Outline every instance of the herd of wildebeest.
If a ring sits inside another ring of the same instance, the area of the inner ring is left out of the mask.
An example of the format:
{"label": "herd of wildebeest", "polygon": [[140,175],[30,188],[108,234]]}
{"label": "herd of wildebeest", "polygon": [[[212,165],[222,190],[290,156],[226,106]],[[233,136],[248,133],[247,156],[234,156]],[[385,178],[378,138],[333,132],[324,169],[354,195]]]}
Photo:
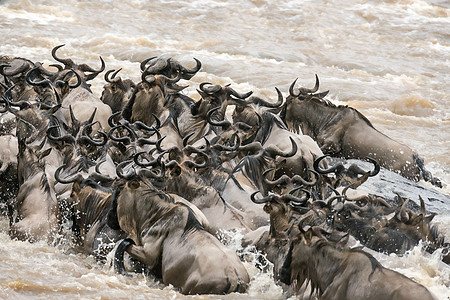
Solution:
{"label": "herd of wildebeest", "polygon": [[[104,72],[105,85],[100,99],[92,93],[88,82],[106,70],[103,58],[99,69],[62,57],[59,45],[50,52],[57,64],[47,65],[17,57],[0,56],[0,139],[1,151],[0,186],[2,213],[9,217],[11,238],[32,242],[42,240],[51,242],[60,235],[63,222],[70,222],[74,245],[84,253],[95,256],[102,263],[113,250],[115,271],[125,274],[143,269],[184,294],[222,294],[245,291],[251,279],[238,253],[226,247],[217,237],[226,230],[243,232],[242,247],[252,247],[272,263],[274,280],[288,290],[322,299],[433,299],[427,288],[392,270],[385,268],[362,247],[349,247],[349,235],[368,248],[381,252],[401,255],[423,241],[425,249],[431,253],[441,248],[443,262],[449,263],[448,244],[431,222],[435,214],[427,214],[421,194],[415,199],[405,199],[399,194],[387,199],[358,191],[358,187],[385,168],[413,181],[426,180],[439,187],[441,183],[426,170],[422,159],[408,147],[389,138],[375,129],[367,118],[351,107],[333,104],[325,98],[328,92],[319,92],[319,79],[312,89],[297,86],[296,80],[291,84],[286,97],[276,87],[277,99],[264,99],[249,92],[238,92],[231,87],[204,82],[197,87],[198,99],[194,99],[181,92],[203,65],[195,58],[195,66],[187,67],[169,56],[150,57],[140,63],[140,83],[121,78],[117,69]],[[420,209],[414,209],[410,202],[420,202]],[[362,164],[345,162],[350,158],[359,160]]]}

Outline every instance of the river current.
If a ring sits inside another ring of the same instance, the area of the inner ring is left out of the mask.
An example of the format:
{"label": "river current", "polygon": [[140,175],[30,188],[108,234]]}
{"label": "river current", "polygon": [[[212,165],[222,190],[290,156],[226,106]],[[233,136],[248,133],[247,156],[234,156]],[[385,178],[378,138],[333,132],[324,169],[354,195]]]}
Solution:
{"label": "river current", "polygon": [[[0,55],[25,58],[52,65],[51,48],[64,43],[58,54],[96,68],[100,67],[99,55],[105,60],[107,70],[121,68],[120,77],[138,81],[140,76],[139,63],[149,57],[163,54],[174,57],[188,67],[195,66],[194,56],[202,62],[202,70],[188,82],[190,87],[183,92],[195,99],[200,98],[196,90],[201,82],[229,85],[238,92],[254,91],[254,95],[276,100],[275,86],[287,97],[289,85],[296,79],[301,86],[313,87],[315,73],[320,77],[320,91],[330,90],[328,97],[333,103],[352,106],[364,114],[379,131],[415,150],[425,161],[425,167],[442,180],[444,187],[438,191],[447,197],[447,202],[437,204],[431,209],[439,214],[434,221],[449,241],[450,234],[450,0],[328,0],[301,1],[231,0],[186,0],[182,1],[160,0],[100,0],[96,1],[78,0],[55,1],[35,0],[0,0]],[[248,293],[222,296],[183,296],[171,287],[164,287],[151,278],[140,274],[127,277],[115,274],[110,265],[99,265],[93,258],[80,255],[63,242],[57,245],[16,241],[8,238],[8,221],[3,218],[0,223],[0,298],[11,299],[283,299],[292,297],[273,282],[271,275],[255,268],[250,251],[247,256],[246,266],[252,279]],[[374,254],[384,266],[400,272],[426,286],[439,299],[450,299],[450,268],[439,261],[439,253],[427,254],[417,248],[403,257]],[[100,97],[105,81],[102,74],[92,81],[93,92]],[[233,234],[228,239],[231,249],[239,243],[240,234]],[[429,183],[419,182],[424,187],[434,189]]]}

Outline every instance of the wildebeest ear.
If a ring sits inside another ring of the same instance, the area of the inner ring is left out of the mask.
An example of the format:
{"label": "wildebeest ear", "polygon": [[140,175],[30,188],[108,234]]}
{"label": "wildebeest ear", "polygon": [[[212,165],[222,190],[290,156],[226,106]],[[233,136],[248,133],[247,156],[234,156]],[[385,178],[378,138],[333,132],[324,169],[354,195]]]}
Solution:
{"label": "wildebeest ear", "polygon": [[77,181],[75,181],[72,186],[72,193],[78,194],[81,190],[81,187],[79,182]]}
{"label": "wildebeest ear", "polygon": [[53,114],[61,108],[61,104],[60,104],[53,106],[48,112],[49,114]]}
{"label": "wildebeest ear", "polygon": [[311,226],[304,234],[305,239],[309,242],[310,242],[313,236],[313,231]]}
{"label": "wildebeest ear", "polygon": [[180,176],[181,172],[182,171],[180,166],[178,165],[176,165],[172,168],[171,169],[170,175],[174,177]]}
{"label": "wildebeest ear", "polygon": [[348,233],[344,235],[336,244],[336,246],[341,248],[341,249],[345,247],[347,244],[349,240],[349,235]]}
{"label": "wildebeest ear", "polygon": [[203,99],[206,99],[208,96],[208,94],[207,94],[202,91],[198,89],[197,90],[197,91]]}
{"label": "wildebeest ear", "polygon": [[431,222],[436,215],[436,213],[433,213],[428,216],[424,217],[424,222],[429,223]]}
{"label": "wildebeest ear", "polygon": [[48,149],[39,152],[38,155],[37,154],[39,160],[49,155],[52,150],[52,148],[48,148]]}
{"label": "wildebeest ear", "polygon": [[422,214],[418,214],[420,215],[416,215],[411,221],[410,219],[410,223],[413,227],[414,226],[419,224],[424,221],[422,220],[424,219]]}

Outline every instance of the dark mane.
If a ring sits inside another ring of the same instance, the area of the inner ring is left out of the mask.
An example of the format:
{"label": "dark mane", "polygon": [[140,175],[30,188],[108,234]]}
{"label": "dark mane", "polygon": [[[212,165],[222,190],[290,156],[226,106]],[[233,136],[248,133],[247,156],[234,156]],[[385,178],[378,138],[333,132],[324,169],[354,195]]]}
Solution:
{"label": "dark mane", "polygon": [[[268,168],[268,161],[265,156],[261,155],[247,155],[241,159],[241,161],[237,164],[229,178],[231,178],[233,174],[240,171],[247,178],[256,185],[259,185],[263,180],[262,174],[264,170]],[[262,188],[260,187],[258,186],[258,188]]]}
{"label": "dark mane", "polygon": [[317,103],[324,106],[341,110],[344,110],[349,109],[355,111],[360,118],[366,122],[369,126],[373,127],[373,126],[369,120],[362,114],[356,109],[347,105],[336,105],[334,104],[330,101],[324,98],[314,97],[315,96],[304,99],[303,101],[309,101]]}
{"label": "dark mane", "polygon": [[367,257],[371,263],[372,269],[372,271],[368,278],[378,269],[382,269],[383,268],[381,264],[370,254],[358,248],[352,248],[346,247],[342,248],[336,247],[335,243],[333,243],[325,239],[321,239],[315,243],[314,246],[317,250],[319,250],[326,247],[332,248],[332,249],[341,253],[347,252],[354,253],[358,253],[363,255]]}
{"label": "dark mane", "polygon": [[45,192],[45,193],[49,194],[51,193],[47,175],[46,176],[45,168],[42,173],[42,175],[40,181],[40,186]]}
{"label": "dark mane", "polygon": [[87,178],[82,181],[80,185],[81,188],[88,187],[98,190],[105,193],[112,193],[113,191],[111,188],[107,187],[105,187],[101,185],[92,179],[91,178]]}
{"label": "dark mane", "polygon": [[274,114],[270,112],[264,112],[261,116],[261,122],[260,127],[257,133],[256,132],[255,140],[253,141],[258,141],[262,144],[264,144],[268,138],[274,126],[277,126],[282,129],[288,130],[287,126],[279,116]]}
{"label": "dark mane", "polygon": [[187,221],[182,234],[182,237],[186,237],[189,233],[196,231],[203,230],[205,229],[198,220],[193,212],[191,208],[184,204],[181,205],[185,205],[188,210],[188,216]]}
{"label": "dark mane", "polygon": [[349,251],[353,253],[359,253],[366,256],[369,260],[370,262],[372,267],[372,271],[369,276],[369,280],[370,282],[370,277],[373,275],[376,270],[378,270],[382,271],[383,268],[376,258],[374,258],[371,254],[360,249],[354,249],[350,248]]}
{"label": "dark mane", "polygon": [[[330,100],[323,98],[318,97],[314,95],[308,95],[307,97],[303,97],[300,99],[294,98],[296,99],[290,101],[294,101],[296,100],[300,101],[311,102],[319,105],[342,111],[347,110],[351,110],[355,112],[365,123],[371,127],[373,127],[373,126],[369,120],[362,114],[356,109],[348,106],[349,105],[337,105],[333,104]],[[284,102],[282,109],[280,113],[280,117],[286,126],[287,124],[286,116],[287,112],[287,108],[288,102],[286,102],[285,104]]]}

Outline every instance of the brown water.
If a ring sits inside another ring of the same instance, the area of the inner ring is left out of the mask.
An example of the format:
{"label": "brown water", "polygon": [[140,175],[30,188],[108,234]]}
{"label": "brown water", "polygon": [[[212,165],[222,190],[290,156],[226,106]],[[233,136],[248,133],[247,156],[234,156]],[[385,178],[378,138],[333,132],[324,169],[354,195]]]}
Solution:
{"label": "brown water", "polygon": [[[139,62],[149,57],[162,54],[173,56],[188,66],[194,66],[194,56],[203,62],[202,70],[190,82],[186,94],[196,99],[200,98],[195,90],[199,83],[207,81],[216,84],[230,84],[239,92],[254,91],[254,95],[276,98],[275,86],[287,96],[290,83],[298,77],[299,84],[309,87],[314,86],[314,73],[319,75],[322,91],[330,89],[329,98],[335,103],[353,106],[365,114],[377,129],[416,150],[425,160],[425,166],[444,182],[442,192],[450,194],[450,1],[390,0],[307,1],[230,0],[226,1],[112,0],[88,1],[0,0],[0,55],[18,56],[46,63],[54,63],[50,53],[53,46],[67,44],[58,51],[59,55],[97,68],[100,64],[98,56],[102,56],[108,69],[124,68],[120,73],[123,78],[140,79]],[[249,272],[253,277],[249,292],[243,295],[185,297],[177,293],[170,287],[162,288],[150,278],[140,275],[129,277],[116,275],[108,265],[98,265],[93,258],[70,252],[70,244],[50,245],[40,243],[32,244],[10,240],[7,234],[8,223],[2,219],[0,230],[0,298],[11,299],[244,299],[282,299],[288,297],[267,273],[261,273],[248,263]],[[377,255],[384,266],[393,268],[425,285],[440,299],[448,299],[450,287],[450,267],[440,264],[439,257],[421,253],[418,249],[405,257]],[[450,203],[443,204],[435,221],[446,236],[450,236]],[[100,96],[104,80],[102,76],[92,81],[95,94]],[[428,183],[420,182],[427,187],[432,187]]]}

